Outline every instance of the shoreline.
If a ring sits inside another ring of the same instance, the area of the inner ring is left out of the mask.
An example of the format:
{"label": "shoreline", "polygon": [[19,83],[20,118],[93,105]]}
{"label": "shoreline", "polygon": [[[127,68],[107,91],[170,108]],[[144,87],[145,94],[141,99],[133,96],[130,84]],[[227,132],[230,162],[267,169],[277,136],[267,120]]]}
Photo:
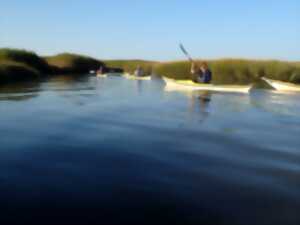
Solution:
{"label": "shoreline", "polygon": [[[138,65],[144,70],[146,74],[156,74],[160,76],[164,76],[175,79],[193,79],[190,73],[190,62],[186,61],[169,61],[163,62],[140,60],[100,60],[88,56],[66,53],[64,53],[53,56],[42,57],[33,52],[24,50],[4,48],[0,50],[0,84],[28,81],[48,76],[56,76],[56,74],[67,75],[77,75],[86,74],[91,70],[97,70],[102,66],[106,74],[107,73],[116,71],[120,72],[133,73]],[[247,84],[256,82],[263,76],[273,79],[299,84],[300,82],[300,62],[291,61],[269,60],[235,59],[230,58],[226,59],[207,60],[209,66],[214,74],[213,83],[218,84]]]}

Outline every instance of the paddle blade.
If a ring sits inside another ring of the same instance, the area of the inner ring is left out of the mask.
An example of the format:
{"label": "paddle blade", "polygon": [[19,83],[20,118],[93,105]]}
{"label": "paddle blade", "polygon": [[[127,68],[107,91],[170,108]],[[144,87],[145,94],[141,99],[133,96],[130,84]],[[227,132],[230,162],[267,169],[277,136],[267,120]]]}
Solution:
{"label": "paddle blade", "polygon": [[180,48],[185,55],[190,55],[188,53],[182,44],[178,45],[180,46]]}
{"label": "paddle blade", "polygon": [[182,51],[188,58],[192,63],[193,60],[182,44],[181,45],[181,42],[179,46]]}

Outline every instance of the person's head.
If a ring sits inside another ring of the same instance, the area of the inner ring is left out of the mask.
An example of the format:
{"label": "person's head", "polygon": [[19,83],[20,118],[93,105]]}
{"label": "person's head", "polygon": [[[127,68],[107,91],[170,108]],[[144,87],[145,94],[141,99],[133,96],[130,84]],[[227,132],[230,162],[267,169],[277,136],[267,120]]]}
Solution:
{"label": "person's head", "polygon": [[208,64],[206,62],[202,62],[200,65],[200,69],[203,73],[204,72],[208,70]]}

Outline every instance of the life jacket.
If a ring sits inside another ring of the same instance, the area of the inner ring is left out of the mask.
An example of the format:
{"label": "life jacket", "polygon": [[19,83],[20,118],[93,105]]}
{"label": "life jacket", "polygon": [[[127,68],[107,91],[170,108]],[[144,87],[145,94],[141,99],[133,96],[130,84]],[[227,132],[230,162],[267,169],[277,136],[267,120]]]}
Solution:
{"label": "life jacket", "polygon": [[212,79],[212,73],[208,68],[202,75],[200,78],[201,80],[201,82],[206,83],[210,83]]}

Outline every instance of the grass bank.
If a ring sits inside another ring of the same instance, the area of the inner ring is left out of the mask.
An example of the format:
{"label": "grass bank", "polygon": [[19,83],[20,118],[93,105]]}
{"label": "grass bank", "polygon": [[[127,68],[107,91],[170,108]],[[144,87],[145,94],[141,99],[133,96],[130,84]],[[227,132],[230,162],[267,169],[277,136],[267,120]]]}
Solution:
{"label": "grass bank", "polygon": [[81,74],[86,73],[90,70],[97,70],[101,65],[105,67],[104,63],[96,59],[90,57],[67,53],[61,54],[55,56],[47,57],[43,57],[39,56],[35,53],[30,51],[4,48],[0,50],[0,83],[6,83],[31,80],[47,76],[52,76],[56,74]]}
{"label": "grass bank", "polygon": [[90,57],[74,54],[67,53],[63,53],[54,56],[46,57],[45,58],[46,61],[53,71],[57,73],[87,73],[91,70],[96,70],[100,68],[100,66],[106,67],[104,63],[96,59]]}
{"label": "grass bank", "polygon": [[0,61],[0,84],[5,83],[23,81],[35,80],[40,78],[41,74],[38,70],[32,67],[25,64],[11,61]]}
{"label": "grass bank", "polygon": [[[267,61],[259,60],[226,59],[225,59],[220,60],[216,60],[208,61],[209,66],[214,74],[212,83],[219,84],[245,84],[258,81],[261,76],[265,76],[269,78],[296,83],[300,83],[300,69],[299,64],[295,63],[271,60]],[[193,79],[194,77],[190,73],[190,63],[187,61],[177,61],[173,62],[169,62],[156,64],[153,71],[157,74],[177,79]]]}
{"label": "grass bank", "polygon": [[27,66],[31,68],[33,68],[42,73],[48,73],[52,70],[48,64],[44,59],[33,52],[25,50],[14,49],[2,48],[4,49],[0,49],[0,62],[4,63],[5,62],[11,62],[20,63]]}
{"label": "grass bank", "polygon": [[[35,79],[40,77],[58,74],[85,74],[90,70],[97,70],[101,65],[108,71],[124,71],[132,74],[138,66],[142,67],[147,75],[154,73],[159,75],[177,79],[194,79],[190,72],[190,63],[186,61],[160,62],[139,60],[110,60],[100,61],[91,57],[67,53],[46,57],[41,57],[34,53],[26,50],[8,49],[0,49],[0,83],[21,81]],[[220,60],[215,60],[207,61],[213,73],[213,83],[220,84],[244,84],[258,81],[261,76],[265,76],[269,78],[296,83],[300,83],[300,62],[289,62],[270,60],[255,60],[233,59],[224,59]]]}

